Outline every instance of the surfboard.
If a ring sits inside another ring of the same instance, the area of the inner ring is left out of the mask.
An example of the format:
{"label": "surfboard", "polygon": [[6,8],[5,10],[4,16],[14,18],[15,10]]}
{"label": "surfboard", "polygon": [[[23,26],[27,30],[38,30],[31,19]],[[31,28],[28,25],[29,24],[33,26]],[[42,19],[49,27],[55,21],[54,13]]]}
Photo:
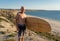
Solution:
{"label": "surfboard", "polygon": [[26,20],[26,25],[27,29],[31,30],[35,32],[50,32],[51,31],[51,27],[49,23],[46,21],[42,19],[35,17],[27,17]]}

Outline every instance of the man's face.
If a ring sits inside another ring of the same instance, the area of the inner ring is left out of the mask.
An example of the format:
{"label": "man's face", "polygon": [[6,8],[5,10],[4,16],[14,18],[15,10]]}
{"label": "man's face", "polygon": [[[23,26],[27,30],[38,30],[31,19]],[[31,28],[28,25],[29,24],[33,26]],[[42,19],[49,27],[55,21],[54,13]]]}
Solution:
{"label": "man's face", "polygon": [[24,7],[21,7],[21,12],[25,12]]}

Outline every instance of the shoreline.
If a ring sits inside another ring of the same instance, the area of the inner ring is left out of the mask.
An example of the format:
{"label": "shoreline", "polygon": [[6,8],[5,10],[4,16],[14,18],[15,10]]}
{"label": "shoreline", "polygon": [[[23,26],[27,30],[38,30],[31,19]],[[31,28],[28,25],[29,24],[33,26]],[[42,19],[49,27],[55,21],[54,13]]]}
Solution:
{"label": "shoreline", "polygon": [[50,24],[52,30],[51,31],[53,32],[60,33],[60,21],[51,19],[40,17],[28,15],[26,16],[30,17],[34,17],[42,19],[46,21]]}

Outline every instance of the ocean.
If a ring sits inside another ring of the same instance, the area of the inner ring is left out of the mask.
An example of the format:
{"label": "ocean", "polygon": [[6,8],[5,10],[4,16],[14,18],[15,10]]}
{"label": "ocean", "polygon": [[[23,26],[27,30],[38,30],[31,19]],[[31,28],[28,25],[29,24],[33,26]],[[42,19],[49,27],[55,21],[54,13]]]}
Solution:
{"label": "ocean", "polygon": [[30,15],[40,17],[51,19],[60,21],[60,11],[58,10],[47,10],[45,11],[41,10],[43,11],[39,10],[34,11],[36,10],[32,11],[28,11],[24,12],[28,15]]}

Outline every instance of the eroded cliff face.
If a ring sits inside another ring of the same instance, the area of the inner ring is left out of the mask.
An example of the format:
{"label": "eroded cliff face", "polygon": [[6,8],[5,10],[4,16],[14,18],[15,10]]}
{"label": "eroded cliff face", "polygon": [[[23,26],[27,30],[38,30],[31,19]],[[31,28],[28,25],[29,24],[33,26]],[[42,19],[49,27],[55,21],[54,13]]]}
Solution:
{"label": "eroded cliff face", "polygon": [[16,27],[11,21],[6,18],[1,16],[0,19],[0,24],[1,28],[0,26],[0,31],[11,32],[16,31]]}

